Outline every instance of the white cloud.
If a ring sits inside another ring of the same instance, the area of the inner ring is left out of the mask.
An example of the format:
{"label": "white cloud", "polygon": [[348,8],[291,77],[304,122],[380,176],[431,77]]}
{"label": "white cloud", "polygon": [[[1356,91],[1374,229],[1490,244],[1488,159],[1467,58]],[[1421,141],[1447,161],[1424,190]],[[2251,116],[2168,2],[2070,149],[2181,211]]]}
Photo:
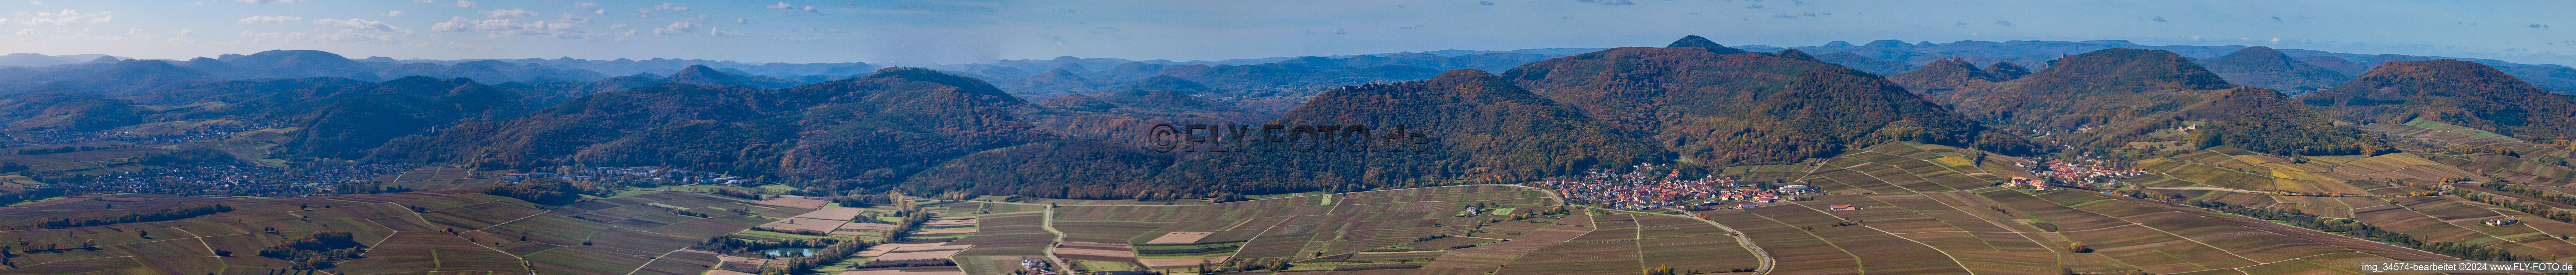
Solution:
{"label": "white cloud", "polygon": [[434,24],[432,30],[442,32],[461,32],[471,30],[506,30],[518,28],[516,23],[510,19],[491,19],[477,20],[460,17],[452,17],[451,20]]}
{"label": "white cloud", "polygon": [[802,10],[808,12],[814,12],[819,13],[818,9],[816,7],[810,6],[806,6],[802,8]]}
{"label": "white cloud", "polygon": [[284,16],[251,16],[238,20],[239,23],[249,24],[254,23],[282,23],[296,21],[300,21],[304,18],[293,16]]}
{"label": "white cloud", "polygon": [[684,21],[680,22],[675,22],[665,27],[653,29],[653,32],[658,35],[673,35],[693,33],[699,25],[688,21]]}
{"label": "white cloud", "polygon": [[732,38],[741,37],[746,36],[740,32],[730,31],[721,31],[720,28],[710,28],[708,35],[717,37]]}
{"label": "white cloud", "polygon": [[741,23],[746,24],[748,23],[746,18],[738,17],[736,21],[736,23]]}
{"label": "white cloud", "polygon": [[574,5],[575,9],[587,10],[596,15],[605,15],[606,13],[605,9],[600,8],[598,3],[594,2],[575,2]]}
{"label": "white cloud", "polygon": [[782,1],[772,5],[767,5],[763,7],[770,9],[787,9],[793,6]]}
{"label": "white cloud", "polygon": [[392,35],[387,34],[367,33],[344,30],[342,32],[332,33],[321,33],[314,36],[315,39],[321,41],[347,43],[374,44],[400,44],[401,42]]}
{"label": "white cloud", "polygon": [[492,10],[482,11],[481,13],[488,17],[499,18],[508,18],[531,17],[541,15],[539,13],[522,9],[513,9],[505,10],[496,9]]}
{"label": "white cloud", "polygon": [[463,0],[459,0],[455,2],[454,6],[458,7],[469,8],[476,8],[480,6],[472,1]]}
{"label": "white cloud", "polygon": [[588,17],[577,16],[570,13],[561,14],[562,18],[562,21],[577,23],[588,23],[592,20]]}
{"label": "white cloud", "polygon": [[37,5],[40,6],[44,5],[44,3],[40,1],[31,1],[33,0],[27,2],[33,5]]}
{"label": "white cloud", "polygon": [[398,32],[407,33],[409,32],[380,21],[376,21],[353,18],[345,20],[333,19],[318,19],[313,22],[322,25],[333,26],[345,29],[364,30],[388,32]]}
{"label": "white cloud", "polygon": [[18,12],[14,14],[22,18],[10,21],[15,21],[22,25],[50,25],[61,26],[82,23],[104,23],[112,20],[111,12],[83,13],[68,9],[64,9],[59,12],[38,12],[34,13]]}
{"label": "white cloud", "polygon": [[624,29],[628,28],[628,24],[619,23],[615,23],[610,26],[610,29]]}
{"label": "white cloud", "polygon": [[632,31],[620,33],[595,33],[587,31],[571,21],[536,21],[520,22],[513,19],[484,19],[478,20],[452,16],[450,20],[433,25],[432,31],[445,32],[487,31],[486,35],[489,39],[512,36],[545,36],[563,39],[582,39],[628,41],[634,35]]}
{"label": "white cloud", "polygon": [[652,7],[653,10],[664,11],[685,11],[689,10],[689,7],[683,6],[678,6],[668,2]]}
{"label": "white cloud", "polygon": [[317,30],[309,32],[288,32],[284,33],[243,31],[240,36],[248,42],[259,43],[293,43],[316,44],[365,44],[398,45],[403,43],[390,34],[361,32],[356,30],[343,29],[339,32],[327,33]]}
{"label": "white cloud", "polygon": [[303,0],[238,0],[238,1],[246,3],[264,4],[275,3],[287,3],[300,2]]}
{"label": "white cloud", "polygon": [[387,17],[397,17],[404,14],[404,11],[395,10],[393,11],[389,11],[383,14],[382,15],[382,16]]}
{"label": "white cloud", "polygon": [[[449,21],[433,24],[431,30],[439,32],[461,32],[471,29],[473,25],[478,21],[461,17],[452,17]],[[507,21],[500,19],[492,19],[494,20]]]}

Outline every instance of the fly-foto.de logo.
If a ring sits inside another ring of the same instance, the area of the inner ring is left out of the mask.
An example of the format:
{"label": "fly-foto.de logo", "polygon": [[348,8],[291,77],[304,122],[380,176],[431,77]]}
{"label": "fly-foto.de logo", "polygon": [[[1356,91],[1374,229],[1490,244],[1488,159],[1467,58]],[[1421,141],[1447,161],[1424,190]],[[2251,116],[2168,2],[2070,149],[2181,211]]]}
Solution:
{"label": "fly-foto.de logo", "polygon": [[1409,132],[1401,125],[1390,128],[1353,124],[1346,125],[1282,124],[1249,125],[1243,124],[1195,124],[1177,125],[1157,122],[1146,135],[1145,149],[1163,152],[1424,152],[1429,150],[1430,138],[1423,133]]}

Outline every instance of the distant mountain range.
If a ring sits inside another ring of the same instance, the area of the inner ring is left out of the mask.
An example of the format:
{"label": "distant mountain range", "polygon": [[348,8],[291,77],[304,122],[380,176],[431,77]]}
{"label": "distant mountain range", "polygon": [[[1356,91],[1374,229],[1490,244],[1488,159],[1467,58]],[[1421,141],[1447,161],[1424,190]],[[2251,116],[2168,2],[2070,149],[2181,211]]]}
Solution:
{"label": "distant mountain range", "polygon": [[[98,58],[90,63],[0,68],[0,116],[14,132],[99,131],[150,123],[207,119],[259,119],[293,129],[258,141],[275,145],[257,157],[458,164],[523,169],[564,165],[659,166],[763,176],[834,190],[973,189],[1041,196],[1112,198],[1152,191],[1166,197],[1296,192],[1352,186],[1430,185],[1445,181],[1504,182],[1635,162],[1680,162],[1690,169],[1789,164],[1842,154],[1847,149],[1901,141],[2018,155],[2064,150],[2139,157],[2159,156],[2173,146],[2232,146],[2264,153],[2318,155],[2386,152],[2395,145],[2334,120],[2399,123],[2418,116],[2536,137],[2562,137],[2562,127],[2532,121],[2573,116],[2535,99],[2562,98],[2496,67],[2470,61],[2405,61],[2424,57],[2383,55],[2358,63],[2336,55],[2259,47],[2139,46],[2118,41],[1905,43],[1890,41],[1810,47],[1725,46],[1693,35],[1660,48],[1626,47],[1559,56],[1552,51],[1411,53],[1291,58],[1252,64],[1190,64],[1071,58],[946,66],[877,68],[865,63],[746,64],[667,59],[607,61],[564,59],[482,60],[447,62],[352,59],[321,51],[274,51],[181,61]],[[1259,125],[1356,124],[1386,134],[1396,125],[1441,141],[1435,153],[1384,158],[1383,166],[1354,166],[1328,158],[1139,153],[1130,151],[1154,123]],[[2367,87],[2449,87],[2413,95],[2382,95]],[[2371,74],[2349,82],[2344,70],[2365,69]],[[2165,130],[2195,126],[2211,129],[2179,135]],[[1045,176],[1084,170],[1088,177]],[[2338,107],[2313,110],[2292,102]],[[872,73],[832,76],[865,67]],[[2465,79],[2421,75],[2479,75]],[[2474,100],[2448,94],[2484,94]]]}
{"label": "distant mountain range", "polygon": [[[2221,46],[2152,46],[2135,44],[2124,40],[2060,41],[1962,41],[1947,43],[1920,42],[1910,44],[1894,40],[1880,40],[1857,46],[1838,41],[1822,46],[1791,47],[1816,55],[1821,59],[1856,68],[1869,68],[1887,66],[1875,61],[1890,61],[1920,65],[1943,59],[1961,59],[1972,63],[2013,62],[2029,68],[2047,67],[2048,62],[2065,56],[2112,48],[2165,50],[2191,59],[2210,59],[2236,53],[2250,47],[2237,45]],[[2491,66],[2544,89],[2563,94],[2576,94],[2576,68],[2553,64],[2523,64],[2487,59],[2417,56],[2389,54],[2373,55],[2338,53],[2310,50],[2282,49],[2276,51],[2285,56],[2346,75],[2357,75],[2373,66],[2392,61],[2417,61],[2441,59],[2463,60]],[[2280,86],[2269,84],[2272,80],[2234,79],[2229,80],[2284,91],[2296,91],[2298,86]],[[1824,56],[1846,52],[1870,59],[1832,59]],[[1747,50],[1764,51],[1776,50],[1776,47],[1750,45],[1740,47]],[[1887,75],[1886,70],[1872,72]]]}
{"label": "distant mountain range", "polygon": [[[911,243],[946,241],[1035,252],[957,265],[1011,268],[1013,260],[1054,255],[1049,239],[1091,248],[1124,245],[1184,260],[1223,254],[1353,272],[1555,274],[1680,274],[1622,258],[1692,261],[1734,256],[1762,270],[1696,266],[1778,274],[1925,273],[2345,273],[2310,261],[2447,260],[2523,261],[2571,256],[2547,228],[2576,228],[2563,189],[2576,185],[2569,140],[2576,140],[2576,96],[2556,93],[2507,65],[2395,55],[2353,57],[2257,47],[2131,47],[2124,42],[1833,43],[1822,47],[1727,46],[1696,35],[1657,47],[1621,47],[1577,53],[1456,51],[1278,59],[1244,64],[1189,64],[1077,58],[932,67],[880,67],[863,63],[744,64],[700,61],[473,60],[442,63],[347,58],[320,51],[275,51],[179,61],[106,58],[37,67],[0,67],[0,136],[8,139],[0,199],[37,202],[0,210],[19,221],[0,233],[26,235],[11,266],[28,270],[146,270],[205,266],[203,259],[266,271],[281,265],[352,267],[420,262],[397,249],[490,243],[490,249],[412,250],[497,271],[689,274],[733,259],[679,249],[715,249],[738,255],[825,238],[855,213],[901,213],[904,229],[869,232]],[[330,233],[335,253],[381,252],[355,257],[293,259],[328,230],[362,231]],[[838,261],[782,256],[767,274]],[[258,197],[191,194],[276,187],[310,188]],[[266,175],[346,173],[326,180],[261,181]],[[942,222],[969,215],[980,232],[956,233],[957,223],[925,224],[935,213]],[[224,231],[229,241],[150,241]],[[1820,188],[1816,194],[1759,193],[1781,184]],[[1384,266],[1389,249],[1430,260]],[[851,239],[826,249],[838,252],[880,239]],[[1206,244],[1148,238],[1194,235]],[[181,202],[205,213],[171,214]],[[584,259],[635,260],[604,267]],[[1330,241],[1336,251],[1297,250]],[[1370,223],[1400,229],[1349,230]]]}
{"label": "distant mountain range", "polygon": [[[2287,96],[2266,88],[2237,85],[2173,52],[2147,49],[2111,48],[2066,57],[2052,62],[2056,64],[2019,78],[1985,85],[1964,86],[1942,103],[1989,124],[2014,132],[2041,135],[2072,150],[2125,159],[2157,155],[2163,147],[2142,146],[2138,143],[2181,142],[2204,147],[2226,144],[2259,152],[2283,155],[2344,155],[2386,152],[2395,148],[2378,136],[2347,126],[2289,100]],[[2193,131],[2191,136],[2157,135],[2158,131],[2185,127],[2194,123],[2209,123],[2206,130]]]}
{"label": "distant mountain range", "polygon": [[[1123,90],[1119,86],[1155,76],[1169,75],[1203,83],[1218,83],[1207,96],[1220,102],[1271,111],[1285,111],[1323,89],[1344,85],[1428,79],[1443,70],[1470,68],[1498,72],[1542,59],[1599,51],[1605,48],[1547,48],[1504,51],[1449,50],[1348,55],[1188,61],[1061,57],[1050,59],[1003,60],[969,64],[901,64],[945,71],[986,80],[1006,92],[1038,102],[1056,96]],[[2040,68],[2063,56],[2111,48],[2155,49],[2173,52],[2198,61],[2231,81],[2296,94],[2330,87],[2342,78],[2320,74],[2317,68],[2353,77],[2385,62],[2453,59],[2485,64],[2549,91],[2576,95],[2576,68],[2550,64],[2520,64],[2487,59],[2335,53],[2311,50],[2277,50],[2235,59],[2262,59],[2240,66],[2215,66],[2246,46],[2144,46],[2120,40],[2068,41],[1963,41],[1944,43],[1879,40],[1857,45],[1838,41],[1819,46],[1780,47],[1744,44],[1732,47],[1761,53],[1795,48],[1823,62],[1832,63],[1887,77],[1915,70],[1942,59],[1957,59],[1974,64],[2009,62],[2028,68]],[[161,61],[224,79],[295,77],[338,77],[375,81],[410,76],[465,77],[488,83],[510,82],[591,81],[613,76],[643,74],[671,75],[693,65],[731,74],[774,78],[803,84],[856,77],[883,66],[869,63],[749,63],[692,59],[602,60],[555,58],[430,60],[377,57],[332,61],[345,58],[320,51],[270,51],[248,55],[228,54],[217,57]],[[0,67],[87,74],[87,67],[118,63],[131,58],[92,54],[57,56],[23,53],[0,56]],[[0,86],[33,84],[0,76]],[[2297,70],[2286,74],[2249,70]],[[30,77],[21,79],[57,79],[61,77]],[[28,71],[0,70],[25,75]]]}
{"label": "distant mountain range", "polygon": [[2536,86],[2514,79],[2496,68],[2475,63],[2455,60],[2431,60],[2427,61],[2395,61],[2382,64],[2348,84],[2301,96],[2301,100],[2344,119],[2364,124],[2379,123],[2403,124],[2423,119],[2470,127],[2528,139],[2576,139],[2576,98],[2549,93]]}
{"label": "distant mountain range", "polygon": [[[1439,70],[1469,68],[1498,72],[1540,59],[1600,51],[1606,48],[1552,48],[1505,51],[1452,50],[1310,57],[1285,57],[1179,62],[1159,60],[1060,57],[1053,59],[1006,60],[975,64],[927,64],[919,65],[989,80],[1009,92],[1041,99],[1057,95],[1103,91],[1105,86],[1159,74],[1182,74],[1162,71],[1174,66],[1201,65],[1214,67],[1271,64],[1335,64],[1358,69],[1400,64]],[[1760,45],[1739,45],[1730,47],[1753,52],[1776,52],[1783,49],[1796,49],[1817,59],[1887,77],[1915,70],[1942,59],[1956,59],[1977,65],[2008,61],[2025,68],[2041,68],[2064,56],[2112,48],[2152,49],[2173,52],[2189,59],[2217,59],[2250,47],[2244,46],[2147,46],[2120,40],[2066,41],[1963,41],[1944,43],[1879,40],[1859,45],[1838,41],[1819,46],[1780,47]],[[2276,53],[2244,57],[2297,60],[2213,69],[2231,81],[2296,94],[2326,88],[2385,62],[2454,59],[2489,65],[2547,90],[2563,94],[2576,94],[2576,68],[2551,64],[2523,64],[2485,59],[2392,55],[2365,55],[2306,50],[2270,50]],[[1221,102],[1237,103],[1287,100],[1293,102],[1336,84],[1319,85],[1250,86],[1225,88],[1231,90],[1271,90],[1215,96]],[[1314,77],[1341,78],[1340,85],[1421,79],[1431,74],[1395,75],[1359,75],[1325,71]],[[2276,67],[2319,68],[2346,75],[2341,79],[2306,68],[2280,77],[2278,73],[2249,71]],[[1285,111],[1280,105],[1254,103],[1251,107]],[[1097,69],[1098,73],[1075,70],[1059,73],[1053,71],[1070,68]],[[1187,77],[1192,80],[1211,83],[1219,82],[1205,77]],[[1314,62],[1320,59],[1348,60],[1340,62]]]}

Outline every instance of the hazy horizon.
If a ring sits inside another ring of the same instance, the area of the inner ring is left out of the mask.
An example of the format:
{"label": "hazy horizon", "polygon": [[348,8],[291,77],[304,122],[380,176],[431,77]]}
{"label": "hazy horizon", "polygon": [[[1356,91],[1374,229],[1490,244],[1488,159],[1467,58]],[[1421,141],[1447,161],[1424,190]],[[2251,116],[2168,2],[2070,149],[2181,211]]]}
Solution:
{"label": "hazy horizon", "polygon": [[2576,2],[2354,3],[2344,2],[2108,1],[2092,2],[2012,1],[1965,3],[1769,0],[1375,1],[1072,2],[964,1],[549,1],[527,2],[432,0],[368,3],[286,0],[231,0],[164,3],[137,1],[32,1],[0,3],[12,11],[0,21],[0,44],[17,52],[57,55],[98,54],[151,59],[177,59],[277,49],[325,50],[355,58],[500,59],[569,57],[598,60],[669,58],[762,62],[978,63],[1009,59],[1046,59],[1062,56],[1184,61],[1459,50],[1660,46],[1682,35],[1697,34],[1726,45],[1815,46],[1831,41],[1898,39],[1907,41],[2128,40],[2142,45],[2253,46],[2366,54],[2398,54],[2492,59],[2531,64],[2575,64],[2576,34],[2553,26],[2576,26],[2575,21],[2552,12],[2576,10]]}

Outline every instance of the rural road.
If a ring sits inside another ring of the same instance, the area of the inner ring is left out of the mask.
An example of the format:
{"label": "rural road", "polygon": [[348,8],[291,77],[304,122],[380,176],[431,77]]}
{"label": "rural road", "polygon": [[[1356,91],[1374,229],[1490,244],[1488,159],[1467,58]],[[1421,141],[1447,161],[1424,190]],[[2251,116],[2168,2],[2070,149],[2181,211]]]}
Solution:
{"label": "rural road", "polygon": [[[1755,245],[1748,235],[1732,228],[1712,220],[1689,216],[1622,210],[1575,205],[1579,207],[1620,212],[1678,217],[1700,221],[1730,232],[1740,245],[1756,256],[1759,261],[1758,269],[1752,275],[1764,275],[1772,272],[1775,259],[1768,255],[1766,251]],[[1540,190],[1543,193],[1548,194],[1551,198],[1561,203],[1566,202],[1554,192],[1545,189],[1518,185],[1502,185]]]}
{"label": "rural road", "polygon": [[1041,228],[1056,236],[1054,238],[1044,251],[1044,253],[1056,267],[1059,272],[1070,272],[1069,270],[1065,270],[1067,262],[1053,253],[1058,243],[1062,243],[1066,234],[1056,229],[1052,226],[1054,208],[1052,205],[1025,203],[1021,203],[990,201],[976,201],[979,202],[1004,204],[1031,205],[1045,207],[1042,213],[1042,219]]}

